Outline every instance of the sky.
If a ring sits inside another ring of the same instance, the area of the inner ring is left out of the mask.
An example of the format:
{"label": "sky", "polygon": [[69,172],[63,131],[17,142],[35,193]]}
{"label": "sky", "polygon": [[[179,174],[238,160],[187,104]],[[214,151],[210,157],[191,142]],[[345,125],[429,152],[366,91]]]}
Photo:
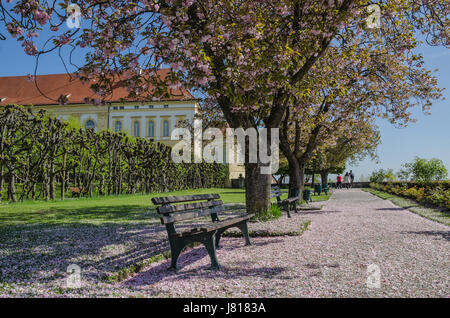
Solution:
{"label": "sky", "polygon": [[407,128],[397,128],[385,120],[381,119],[377,121],[381,134],[381,144],[378,148],[379,163],[367,159],[354,166],[348,166],[347,170],[353,169],[356,179],[360,179],[361,175],[368,177],[372,171],[382,168],[387,169],[391,168],[396,172],[401,168],[402,164],[412,161],[415,156],[428,159],[435,158],[441,159],[446,167],[450,175],[450,50],[439,47],[435,47],[423,46],[419,51],[423,54],[425,65],[428,69],[433,71],[439,69],[434,74],[438,80],[438,86],[445,89],[442,94],[445,100],[434,103],[431,109],[431,115],[425,115],[420,108],[416,108],[412,111],[413,117],[417,119],[417,123],[411,123]]}
{"label": "sky", "polygon": [[[347,170],[352,169],[358,181],[362,176],[367,177],[375,170],[382,168],[387,169],[391,168],[396,172],[400,169],[402,164],[412,161],[415,156],[423,158],[440,158],[450,172],[450,73],[450,50],[439,47],[422,46],[418,51],[423,54],[426,67],[431,70],[439,69],[434,73],[438,80],[439,87],[447,89],[442,93],[446,100],[437,102],[431,108],[431,115],[424,115],[419,107],[412,111],[418,123],[412,123],[406,128],[396,128],[385,120],[380,119],[376,122],[380,126],[382,144],[378,147],[379,163],[368,159],[355,166],[348,166]],[[9,36],[6,31],[0,30],[8,39],[0,41],[0,76],[20,76],[34,73],[36,62],[35,57],[27,56],[24,52],[19,42]],[[59,59],[57,52],[40,57],[37,74],[52,74],[65,72],[64,66]],[[73,57],[75,64],[81,65],[85,54],[80,52]],[[40,36],[41,40],[48,39],[45,33]],[[62,53],[67,56],[68,50]],[[69,71],[74,71],[69,66]]]}

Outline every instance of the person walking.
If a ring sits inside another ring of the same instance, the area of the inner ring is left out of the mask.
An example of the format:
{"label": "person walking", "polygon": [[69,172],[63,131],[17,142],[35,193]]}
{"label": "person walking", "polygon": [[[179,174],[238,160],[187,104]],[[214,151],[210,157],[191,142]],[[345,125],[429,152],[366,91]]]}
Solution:
{"label": "person walking", "polygon": [[354,176],[353,172],[352,171],[351,169],[349,174],[350,182],[350,188],[353,188]]}
{"label": "person walking", "polygon": [[346,174],[344,176],[344,186],[348,189],[349,189],[350,183],[350,177],[348,172],[346,172]]}
{"label": "person walking", "polygon": [[342,188],[342,177],[343,176],[339,175],[337,177],[337,188],[340,189]]}

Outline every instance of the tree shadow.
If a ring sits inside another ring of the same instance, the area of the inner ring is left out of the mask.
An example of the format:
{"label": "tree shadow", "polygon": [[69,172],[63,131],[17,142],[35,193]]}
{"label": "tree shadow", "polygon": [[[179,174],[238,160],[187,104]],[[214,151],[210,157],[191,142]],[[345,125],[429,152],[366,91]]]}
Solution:
{"label": "tree shadow", "polygon": [[337,263],[331,264],[322,264],[308,263],[310,264],[305,264],[304,266],[309,269],[313,269],[328,268],[338,268],[341,266]]}
{"label": "tree shadow", "polygon": [[0,214],[0,222],[1,226],[16,225],[21,223],[25,224],[34,223],[57,224],[82,223],[86,223],[90,221],[99,222],[107,222],[118,221],[122,222],[129,221],[159,219],[159,216],[154,208],[145,207],[141,205],[109,205],[105,206],[94,206],[77,208],[75,207],[68,207],[64,208],[58,207],[51,207],[44,210],[29,212],[23,212],[19,213],[15,212]]}
{"label": "tree shadow", "polygon": [[314,211],[296,211],[301,215],[307,215],[309,214],[314,215],[327,214],[342,213],[343,211],[324,210],[316,210]]}
{"label": "tree shadow", "polygon": [[201,278],[207,278],[211,279],[222,278],[229,279],[241,277],[261,277],[266,279],[270,279],[283,273],[286,269],[282,267],[264,267],[252,268],[250,262],[238,262],[234,263],[235,267],[227,266],[222,264],[221,270],[215,270],[210,268],[210,264],[200,266],[196,268],[185,270],[183,268],[196,262],[204,258],[210,259],[206,249],[199,247],[188,251],[180,255],[178,261],[179,271],[169,270],[170,264],[170,259],[164,262],[152,267],[147,271],[139,273],[132,278],[124,282],[123,285],[128,286],[143,286],[155,284],[165,279],[169,279],[175,281],[180,281]]}
{"label": "tree shadow", "polygon": [[399,233],[404,234],[408,234],[423,235],[435,237],[444,239],[448,241],[450,241],[450,231],[404,231]]}
{"label": "tree shadow", "polygon": [[[95,224],[84,223],[92,220],[77,220],[88,213],[83,209],[75,209],[69,213],[70,217],[63,223],[32,223],[21,225],[9,225],[0,227],[0,278],[0,282],[10,283],[15,282],[21,283],[51,281],[66,276],[66,269],[71,264],[76,264],[81,267],[83,277],[96,279],[119,269],[132,265],[168,250],[169,246],[165,227],[161,225],[156,221],[159,217],[154,213],[130,212],[127,216],[122,207],[102,207],[98,209],[93,209],[92,213],[100,214],[107,210],[110,217],[95,217]],[[110,221],[101,221],[108,218]]]}
{"label": "tree shadow", "polygon": [[407,209],[405,208],[378,208],[375,210],[384,211],[401,211]]}

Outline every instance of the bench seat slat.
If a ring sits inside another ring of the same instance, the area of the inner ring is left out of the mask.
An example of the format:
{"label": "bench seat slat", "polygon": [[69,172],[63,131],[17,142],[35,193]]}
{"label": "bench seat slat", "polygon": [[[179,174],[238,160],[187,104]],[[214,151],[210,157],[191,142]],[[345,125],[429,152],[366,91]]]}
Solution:
{"label": "bench seat slat", "polygon": [[214,213],[218,213],[224,211],[224,209],[223,205],[219,205],[211,208],[197,209],[199,210],[184,212],[180,212],[162,216],[161,219],[162,223],[165,224],[177,222],[196,218],[209,215]]}
{"label": "bench seat slat", "polygon": [[192,201],[205,200],[209,200],[218,199],[221,197],[217,194],[201,194],[199,195],[178,196],[156,197],[152,198],[152,202],[157,205],[186,202]]}
{"label": "bench seat slat", "polygon": [[157,208],[157,212],[160,214],[165,214],[184,211],[212,207],[221,205],[224,203],[220,200],[212,200],[214,201],[198,202],[185,204],[173,205],[167,205],[161,206]]}

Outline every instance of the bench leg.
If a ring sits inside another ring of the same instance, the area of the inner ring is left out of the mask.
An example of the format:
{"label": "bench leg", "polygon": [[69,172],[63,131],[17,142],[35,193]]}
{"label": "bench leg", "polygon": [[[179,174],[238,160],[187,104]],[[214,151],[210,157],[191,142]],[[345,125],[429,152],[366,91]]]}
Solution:
{"label": "bench leg", "polygon": [[248,246],[248,245],[252,245],[250,239],[248,229],[247,222],[242,222],[244,223],[239,224],[239,226],[238,226],[242,233],[243,233],[246,243],[245,245]]}
{"label": "bench leg", "polygon": [[211,269],[215,269],[217,270],[221,269],[221,267],[218,261],[216,251],[216,242],[215,244],[216,233],[214,233],[210,236],[205,238],[206,239],[202,242],[207,250],[211,260]]}
{"label": "bench leg", "polygon": [[222,235],[224,231],[220,230],[218,230],[215,236],[215,241],[216,249],[220,249],[220,240]]}
{"label": "bench leg", "polygon": [[285,211],[287,212],[288,218],[291,218],[290,211],[290,207],[288,202],[287,201],[284,205]]}
{"label": "bench leg", "polygon": [[175,242],[170,242],[171,254],[171,265],[169,269],[170,270],[178,270],[179,268],[177,265],[177,261],[180,254],[185,245],[180,242]]}
{"label": "bench leg", "polygon": [[297,212],[297,202],[295,201],[291,203],[291,210],[293,210],[296,214]]}

